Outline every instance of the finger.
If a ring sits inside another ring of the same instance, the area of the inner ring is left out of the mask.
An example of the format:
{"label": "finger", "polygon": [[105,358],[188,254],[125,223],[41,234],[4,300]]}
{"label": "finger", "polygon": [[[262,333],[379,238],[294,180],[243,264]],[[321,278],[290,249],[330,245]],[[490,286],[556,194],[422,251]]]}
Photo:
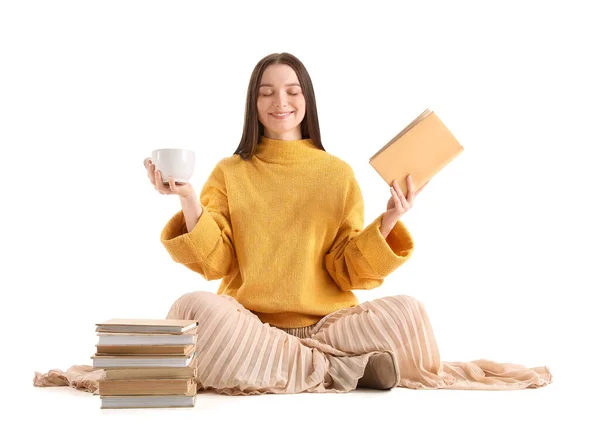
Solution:
{"label": "finger", "polygon": [[400,200],[403,209],[404,208],[408,208],[409,204],[406,199],[396,180],[394,180],[394,187],[397,194]]}
{"label": "finger", "polygon": [[407,198],[408,203],[412,204],[413,200],[414,200],[415,194],[414,184],[411,176],[409,174],[407,177],[407,195],[406,200]]}
{"label": "finger", "polygon": [[404,210],[404,206],[402,201],[400,197],[401,191],[400,194],[396,191],[396,189],[392,187],[391,190],[391,191],[394,201],[395,206],[397,209]]}
{"label": "finger", "polygon": [[159,185],[159,180],[160,178],[158,169],[153,171],[153,176],[154,180],[153,183],[155,187],[156,190],[160,190]]}
{"label": "finger", "polygon": [[159,183],[158,183],[160,179],[160,174],[157,169],[155,172],[154,170],[154,186],[156,189],[157,190],[161,189],[158,187]]}
{"label": "finger", "polygon": [[391,186],[390,191],[392,198],[396,206],[397,206],[401,204],[398,196],[393,186],[392,188]]}
{"label": "finger", "polygon": [[155,186],[155,170],[154,166],[150,161],[148,165],[147,172],[148,176],[152,184]]}
{"label": "finger", "polygon": [[177,188],[174,178],[171,176],[170,175],[168,180],[169,184],[169,187],[171,191],[175,193],[176,191],[176,186]]}
{"label": "finger", "polygon": [[169,192],[169,189],[165,187],[163,183],[162,176],[161,172],[158,170],[156,170],[156,187],[159,192],[165,193],[165,194]]}
{"label": "finger", "polygon": [[148,176],[151,177],[151,181],[154,177],[154,170],[155,170],[154,166],[149,158],[145,158],[147,159],[144,161],[145,166],[147,170]]}

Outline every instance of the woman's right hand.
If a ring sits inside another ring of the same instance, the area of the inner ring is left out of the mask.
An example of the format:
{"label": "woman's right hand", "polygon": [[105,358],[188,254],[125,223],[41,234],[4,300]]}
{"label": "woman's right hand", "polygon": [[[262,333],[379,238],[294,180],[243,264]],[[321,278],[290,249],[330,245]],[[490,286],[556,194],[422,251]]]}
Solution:
{"label": "woman's right hand", "polygon": [[179,195],[182,199],[190,196],[194,196],[194,191],[192,187],[188,182],[184,183],[176,183],[172,177],[168,178],[169,184],[167,185],[163,184],[162,176],[160,171],[155,169],[155,167],[149,157],[144,160],[144,165],[147,170],[148,177],[156,190],[161,194],[168,194],[166,195],[174,194]]}

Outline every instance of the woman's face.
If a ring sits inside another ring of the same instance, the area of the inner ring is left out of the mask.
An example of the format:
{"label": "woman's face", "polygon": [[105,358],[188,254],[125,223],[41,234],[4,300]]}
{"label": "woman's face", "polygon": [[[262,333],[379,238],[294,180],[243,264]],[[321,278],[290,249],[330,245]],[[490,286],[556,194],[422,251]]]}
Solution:
{"label": "woman's face", "polygon": [[272,139],[291,140],[298,140],[302,138],[301,129],[301,123],[305,115],[305,99],[296,74],[290,66],[282,64],[274,64],[267,67],[264,72],[259,87],[257,106],[259,120],[264,127],[264,135]]}

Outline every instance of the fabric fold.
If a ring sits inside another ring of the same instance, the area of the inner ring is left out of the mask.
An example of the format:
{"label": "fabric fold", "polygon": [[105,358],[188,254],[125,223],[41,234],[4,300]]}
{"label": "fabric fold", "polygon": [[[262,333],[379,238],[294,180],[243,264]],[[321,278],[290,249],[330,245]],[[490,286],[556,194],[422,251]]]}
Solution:
{"label": "fabric fold", "polygon": [[[300,338],[290,334],[293,330],[274,327],[264,323],[230,296],[196,290],[181,297],[170,308],[167,318],[198,320],[201,327],[196,347],[200,361],[195,365],[198,391],[213,391],[220,394],[235,395],[284,394],[307,392],[320,393],[339,393],[354,390],[365,371],[369,358],[377,352],[391,351],[395,358],[394,370],[388,371],[401,388],[413,389],[488,390],[512,390],[543,387],[551,383],[553,378],[547,366],[529,367],[515,363],[501,363],[486,359],[463,362],[443,362],[440,357],[429,319],[422,304],[413,297],[403,295],[384,297],[333,313],[308,330],[308,337]],[[104,372],[85,365],[76,365],[63,372],[55,368],[46,374],[35,373],[34,386],[44,387],[68,385],[78,390],[94,392]]]}

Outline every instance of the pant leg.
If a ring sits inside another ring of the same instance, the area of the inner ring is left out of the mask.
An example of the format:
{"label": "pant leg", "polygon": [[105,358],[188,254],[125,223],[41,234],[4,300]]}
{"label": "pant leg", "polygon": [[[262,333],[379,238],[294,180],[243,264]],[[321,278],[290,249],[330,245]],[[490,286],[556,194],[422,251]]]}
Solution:
{"label": "pant leg", "polygon": [[436,388],[497,390],[544,386],[551,382],[552,376],[547,367],[528,368],[519,364],[499,363],[484,359],[468,362],[442,362],[429,318],[422,303],[414,297],[403,295],[380,298],[372,301],[368,301],[354,307],[341,310],[330,316],[312,336],[313,339],[353,355],[375,351],[391,350],[395,353],[400,370],[399,386],[416,389],[431,389]]}
{"label": "pant leg", "polygon": [[214,390],[219,393],[234,395],[274,393],[325,392],[346,392],[354,389],[365,368],[371,353],[351,355],[317,341],[301,339],[260,321],[258,317],[246,309],[232,297],[203,291],[195,291],[181,296],[171,307],[166,318],[193,319],[199,321],[199,331],[196,350],[197,360],[197,381],[200,388]]}

